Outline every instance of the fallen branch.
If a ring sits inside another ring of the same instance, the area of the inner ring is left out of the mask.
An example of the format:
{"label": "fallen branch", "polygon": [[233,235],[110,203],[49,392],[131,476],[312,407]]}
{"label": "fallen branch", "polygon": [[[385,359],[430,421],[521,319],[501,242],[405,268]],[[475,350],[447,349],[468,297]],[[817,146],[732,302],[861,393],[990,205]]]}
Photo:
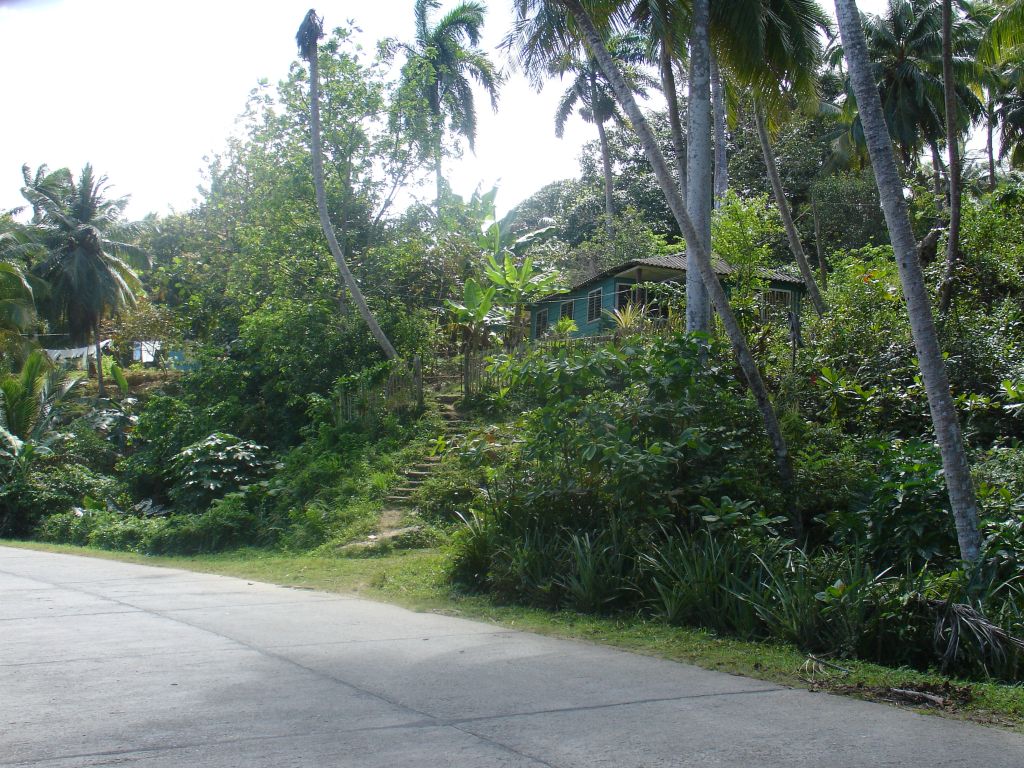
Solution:
{"label": "fallen branch", "polygon": [[890,688],[891,692],[912,700],[922,702],[927,702],[943,708],[949,702],[945,698],[936,695],[914,690],[895,688]]}
{"label": "fallen branch", "polygon": [[852,674],[852,670],[820,658],[812,654],[808,654],[808,659],[814,663],[840,671],[846,674]]}

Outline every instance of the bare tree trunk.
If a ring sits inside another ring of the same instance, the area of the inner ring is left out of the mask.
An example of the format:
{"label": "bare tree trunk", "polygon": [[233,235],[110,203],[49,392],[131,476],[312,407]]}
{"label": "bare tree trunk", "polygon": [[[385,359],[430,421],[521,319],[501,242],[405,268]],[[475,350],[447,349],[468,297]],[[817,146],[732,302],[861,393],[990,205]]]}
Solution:
{"label": "bare tree trunk", "polygon": [[628,86],[605,48],[600,34],[579,0],[559,0],[573,16],[584,40],[612,88],[618,101],[628,116],[643,147],[656,179],[676,220],[688,243],[693,241],[694,247],[690,251],[696,260],[696,267],[719,314],[738,361],[761,413],[767,433],[772,445],[782,487],[790,504],[795,526],[800,526],[795,510],[794,479],[788,449],[768,393],[743,334],[729,305],[726,294],[713,268],[710,253],[699,236],[687,212],[686,203],[674,181],[672,174],[653,133]]}
{"label": "bare tree trunk", "polygon": [[97,382],[98,388],[97,393],[99,398],[105,397],[105,387],[102,360],[102,353],[99,324],[98,320],[94,325],[93,330],[95,351],[97,372]]}
{"label": "bare tree trunk", "polygon": [[947,146],[949,157],[949,207],[950,217],[944,278],[939,293],[939,314],[944,317],[949,311],[952,302],[956,268],[959,257],[959,248],[961,217],[961,166],[959,152],[959,139],[957,127],[957,105],[953,67],[952,34],[953,19],[952,0],[942,0],[942,56]]}
{"label": "bare tree trunk", "polygon": [[962,558],[969,562],[977,561],[980,554],[980,537],[978,527],[978,508],[965,449],[936,332],[903,190],[880,100],[873,78],[859,12],[855,0],[835,0],[840,31],[878,189],[896,258],[916,350],[939,446]]}
{"label": "bare tree trunk", "polygon": [[346,262],[343,250],[339,243],[329,216],[324,183],[319,106],[318,60],[315,49],[313,53],[308,59],[310,66],[310,107],[311,151],[313,175],[319,218],[332,255],[345,284],[351,295],[359,313],[368,326],[371,333],[389,360],[397,359],[397,353],[368,307],[364,297]]}
{"label": "bare tree trunk", "polygon": [[814,228],[815,242],[817,256],[820,275],[821,279],[822,289],[827,290],[827,266],[821,241],[820,228],[820,223],[817,211],[816,199],[812,191],[811,195],[812,215]]}
{"label": "bare tree trunk", "polygon": [[604,124],[595,118],[599,135],[603,169],[605,202],[605,227],[608,235],[612,236],[614,232],[614,210],[613,187],[614,182],[610,154],[610,150]]}
{"label": "bare tree trunk", "polygon": [[714,199],[716,209],[728,190],[729,182],[727,151],[727,120],[724,91],[724,79],[718,65],[717,58],[713,52],[710,59],[711,71],[713,107],[714,135]]}
{"label": "bare tree trunk", "polygon": [[708,33],[710,8],[709,0],[692,0],[692,28],[690,44],[690,66],[688,112],[686,205],[689,218],[692,223],[695,239],[684,230],[687,248],[686,294],[686,329],[690,332],[708,332],[710,325],[709,286],[702,280],[696,254],[699,249],[711,254],[711,217],[713,205],[712,128],[710,80],[710,49]]}
{"label": "bare tree trunk", "polygon": [[661,45],[660,62],[660,70],[662,87],[666,100],[670,128],[680,189],[684,191],[687,187],[687,161],[679,110],[679,101],[671,54],[663,41]]}
{"label": "bare tree trunk", "polygon": [[776,204],[780,213],[791,251],[798,265],[812,303],[818,315],[822,316],[827,312],[827,308],[820,294],[791,215],[773,153],[762,108],[755,100],[754,109],[758,137],[766,169],[771,185]]}

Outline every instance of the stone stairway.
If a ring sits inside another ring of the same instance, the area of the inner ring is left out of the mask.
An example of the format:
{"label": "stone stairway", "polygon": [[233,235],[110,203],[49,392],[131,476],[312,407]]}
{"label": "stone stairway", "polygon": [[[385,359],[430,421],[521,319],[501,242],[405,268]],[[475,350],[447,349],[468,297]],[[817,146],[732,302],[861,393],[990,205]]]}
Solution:
{"label": "stone stairway", "polygon": [[[388,506],[408,507],[411,503],[416,490],[429,477],[440,460],[438,456],[427,456],[404,471],[404,481],[385,498]],[[458,412],[457,405],[461,398],[459,394],[440,394],[437,398],[441,415],[444,421],[443,434],[448,440],[463,435],[467,423]]]}

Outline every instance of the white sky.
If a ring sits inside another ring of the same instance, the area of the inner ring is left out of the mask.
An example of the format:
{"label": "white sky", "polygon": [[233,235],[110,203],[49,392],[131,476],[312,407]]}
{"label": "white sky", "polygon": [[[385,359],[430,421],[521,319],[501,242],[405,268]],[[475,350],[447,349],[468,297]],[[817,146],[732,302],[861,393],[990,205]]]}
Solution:
{"label": "white sky", "polygon": [[[188,210],[196,196],[204,156],[222,148],[245,104],[248,93],[261,77],[274,83],[283,78],[296,55],[294,35],[312,0],[276,0],[260,4],[223,0],[159,2],[135,0],[0,0],[0,72],[4,73],[5,115],[0,120],[0,211],[20,205],[21,165],[71,168],[76,174],[87,161],[110,178],[114,193],[132,195],[129,217]],[[574,117],[561,141],[554,136],[553,115],[563,87],[552,81],[538,96],[519,75],[512,75],[502,91],[498,115],[493,115],[483,94],[477,96],[479,123],[476,152],[445,167],[455,192],[466,196],[480,183],[486,188],[500,180],[499,207],[502,212],[549,182],[577,175],[580,144],[596,137],[593,127]],[[413,38],[412,0],[383,0],[359,5],[326,0],[315,5],[329,30],[351,17],[364,32],[363,43],[368,49],[381,37]],[[507,66],[496,46],[511,25],[511,2],[492,2],[482,43],[499,65]],[[877,11],[886,0],[861,0],[862,10]]]}

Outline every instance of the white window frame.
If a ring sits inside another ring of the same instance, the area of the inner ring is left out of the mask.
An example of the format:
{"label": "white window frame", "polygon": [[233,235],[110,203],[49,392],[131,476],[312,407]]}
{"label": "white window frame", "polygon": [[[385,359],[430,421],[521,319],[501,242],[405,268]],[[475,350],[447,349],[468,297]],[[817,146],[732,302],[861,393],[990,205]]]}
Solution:
{"label": "white window frame", "polygon": [[[587,323],[591,323],[600,319],[603,306],[603,288],[599,287],[588,292],[587,297]],[[596,300],[596,313],[592,312]]]}

